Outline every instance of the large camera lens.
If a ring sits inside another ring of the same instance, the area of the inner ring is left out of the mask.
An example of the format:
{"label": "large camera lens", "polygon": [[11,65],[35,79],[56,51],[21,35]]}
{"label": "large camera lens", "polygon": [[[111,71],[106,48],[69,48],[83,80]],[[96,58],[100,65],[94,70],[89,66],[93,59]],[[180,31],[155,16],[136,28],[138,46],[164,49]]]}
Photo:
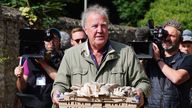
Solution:
{"label": "large camera lens", "polygon": [[168,36],[168,32],[161,27],[157,27],[159,28],[155,28],[153,32],[154,38],[154,40],[160,41],[164,41],[167,37]]}

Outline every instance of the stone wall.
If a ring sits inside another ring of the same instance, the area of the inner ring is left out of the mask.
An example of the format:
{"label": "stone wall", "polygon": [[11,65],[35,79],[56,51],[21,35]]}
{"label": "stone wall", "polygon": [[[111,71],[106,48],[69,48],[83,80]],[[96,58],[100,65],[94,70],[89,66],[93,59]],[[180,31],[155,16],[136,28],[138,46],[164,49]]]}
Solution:
{"label": "stone wall", "polygon": [[[115,25],[110,24],[109,27],[109,34],[111,39],[117,41],[127,44],[129,40],[130,41],[135,40],[135,32],[136,28],[132,27],[123,26]],[[62,17],[60,18],[59,18],[61,23],[56,26],[56,27],[65,31],[69,33],[70,33],[71,29],[78,26],[82,26],[80,24],[80,20],[72,19],[70,18]]]}
{"label": "stone wall", "polygon": [[[24,21],[19,14],[19,13],[16,9],[0,6],[0,58],[5,58],[3,62],[0,62],[0,108],[17,108],[18,104],[15,100],[17,100],[15,95],[16,91],[15,83],[16,79],[16,78],[13,73],[14,69],[18,64],[18,60],[17,58],[19,54],[19,30],[24,27]],[[131,40],[135,38],[134,34],[135,30],[135,28],[119,26],[117,25],[110,25],[109,30],[111,39],[126,43]],[[81,21],[64,17],[59,19],[62,21],[59,25],[57,25],[58,28],[68,32],[69,33],[72,28],[80,25],[80,22]]]}
{"label": "stone wall", "polygon": [[19,50],[19,43],[18,36],[19,30],[21,27],[22,29],[24,24],[22,20],[20,19],[18,11],[14,10],[15,9],[5,7],[1,7],[0,10],[0,56],[1,58],[5,58],[4,61],[1,61],[0,66],[0,108],[12,108],[16,107],[12,105],[14,105],[15,93],[16,89],[15,88],[15,83],[16,79],[13,73],[14,68],[18,63],[17,56],[18,58]]}

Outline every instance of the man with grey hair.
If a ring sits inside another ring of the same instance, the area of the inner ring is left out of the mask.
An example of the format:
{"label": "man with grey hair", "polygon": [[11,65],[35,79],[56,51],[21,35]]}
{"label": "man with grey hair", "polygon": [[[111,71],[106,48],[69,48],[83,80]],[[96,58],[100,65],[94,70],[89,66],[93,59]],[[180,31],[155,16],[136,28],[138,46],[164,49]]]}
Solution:
{"label": "man with grey hair", "polygon": [[143,95],[148,96],[150,89],[149,81],[132,48],[124,44],[116,42],[109,40],[108,29],[109,20],[108,19],[107,9],[97,5],[95,5],[88,8],[82,15],[82,26],[88,38],[87,41],[77,46],[75,46],[67,50],[61,64],[56,78],[54,84],[52,91],[52,97],[53,103],[57,105],[59,104],[57,96],[59,92],[63,93],[69,90],[71,86],[76,85],[82,85],[93,81],[95,82],[102,83],[117,84],[121,86],[131,86],[136,88],[136,95],[140,97],[139,101],[138,106],[142,106],[144,102]]}
{"label": "man with grey hair", "polygon": [[146,67],[146,71],[149,76],[152,88],[151,90],[151,94],[148,99],[148,104],[149,108],[190,108],[189,93],[191,87],[192,81],[191,82],[192,68],[192,57],[191,55],[187,55],[179,51],[179,45],[182,40],[181,33],[182,33],[181,28],[181,24],[178,22],[174,20],[170,20],[165,24],[163,28],[168,32],[168,35],[165,40],[162,40],[162,47],[164,51],[164,56],[162,59],[160,55],[160,50],[155,43],[153,45],[154,59],[150,61],[147,62]]}

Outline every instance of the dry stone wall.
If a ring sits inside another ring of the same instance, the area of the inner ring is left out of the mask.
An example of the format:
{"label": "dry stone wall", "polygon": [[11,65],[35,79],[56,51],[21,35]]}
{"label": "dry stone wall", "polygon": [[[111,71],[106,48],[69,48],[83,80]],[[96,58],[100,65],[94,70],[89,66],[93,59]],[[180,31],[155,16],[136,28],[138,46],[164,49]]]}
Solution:
{"label": "dry stone wall", "polygon": [[[135,34],[136,28],[132,27],[123,26],[115,25],[110,24],[109,29],[109,34],[111,39],[117,41],[127,44],[130,41],[135,40]],[[62,18],[59,18],[61,23],[56,26],[56,27],[65,31],[69,33],[70,33],[71,29],[78,26],[82,26],[80,24],[80,20],[73,19],[64,17],[60,17]]]}

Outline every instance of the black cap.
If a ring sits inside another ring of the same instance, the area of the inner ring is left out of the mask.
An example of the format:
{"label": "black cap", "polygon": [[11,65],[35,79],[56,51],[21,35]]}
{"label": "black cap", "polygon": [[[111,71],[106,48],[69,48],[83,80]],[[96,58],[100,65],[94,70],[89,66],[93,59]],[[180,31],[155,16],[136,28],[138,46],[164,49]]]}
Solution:
{"label": "black cap", "polygon": [[44,40],[47,41],[49,41],[53,39],[53,37],[55,37],[59,39],[61,39],[61,35],[59,30],[55,28],[51,28],[47,30],[46,31],[46,35]]}

